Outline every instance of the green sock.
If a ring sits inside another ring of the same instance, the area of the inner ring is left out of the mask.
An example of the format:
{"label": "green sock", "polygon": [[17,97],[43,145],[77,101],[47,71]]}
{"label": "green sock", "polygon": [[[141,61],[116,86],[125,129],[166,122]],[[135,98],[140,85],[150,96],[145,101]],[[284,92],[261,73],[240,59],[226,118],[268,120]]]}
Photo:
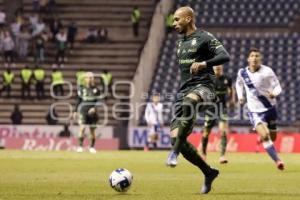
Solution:
{"label": "green sock", "polygon": [[185,159],[196,166],[202,171],[204,175],[208,175],[209,174],[211,169],[209,165],[204,161],[203,161],[201,157],[197,152],[196,148],[190,143],[189,142],[185,142],[183,146],[182,145],[181,153]]}
{"label": "green sock", "polygon": [[90,138],[90,146],[91,148],[94,147],[95,143],[95,138],[91,137],[93,138]]}
{"label": "green sock", "polygon": [[82,147],[83,145],[84,137],[79,137],[78,140],[79,146]]}
{"label": "green sock", "polygon": [[209,137],[203,137],[202,135],[202,142],[201,140],[202,144],[202,152],[205,156],[207,152],[208,138]]}
{"label": "green sock", "polygon": [[221,137],[221,156],[224,156],[226,151],[227,141],[227,137],[225,131]]}

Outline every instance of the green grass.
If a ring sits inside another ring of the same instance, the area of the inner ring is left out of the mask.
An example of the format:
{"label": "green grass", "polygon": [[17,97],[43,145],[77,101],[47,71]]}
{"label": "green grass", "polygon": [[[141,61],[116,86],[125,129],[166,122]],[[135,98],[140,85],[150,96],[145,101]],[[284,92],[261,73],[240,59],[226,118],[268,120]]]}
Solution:
{"label": "green grass", "polygon": [[[153,199],[165,200],[169,199],[176,200],[205,199],[216,200],[222,199],[234,200],[239,199],[243,200],[280,199],[300,199],[300,163],[299,154],[281,154],[282,159],[286,162],[287,169],[282,172],[277,170],[275,166],[266,154],[249,154],[235,153],[227,154],[230,162],[227,166],[217,164],[218,154],[210,153],[208,159],[209,163],[220,169],[221,173],[219,177],[215,182],[213,189],[209,195],[198,194],[203,181],[203,177],[199,170],[180,157],[180,164],[174,169],[166,168],[164,164],[168,151],[147,152],[137,151],[120,151],[100,152],[95,155],[84,153],[80,154],[72,152],[42,152],[14,151],[2,150],[0,154],[0,200],[15,200],[22,199],[26,200],[47,199],[51,200],[60,199],[78,199],[82,200],[89,199],[106,199],[139,200]],[[123,166],[133,173],[134,179],[131,189],[126,194],[120,194],[111,189],[108,183],[108,177],[112,170]]]}

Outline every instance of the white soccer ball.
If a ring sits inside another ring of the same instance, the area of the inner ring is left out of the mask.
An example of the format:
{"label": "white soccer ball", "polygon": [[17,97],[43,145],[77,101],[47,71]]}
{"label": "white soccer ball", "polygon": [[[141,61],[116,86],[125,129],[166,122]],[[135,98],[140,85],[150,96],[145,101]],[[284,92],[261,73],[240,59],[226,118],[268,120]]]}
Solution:
{"label": "white soccer ball", "polygon": [[111,173],[111,174],[109,178],[109,182],[112,188],[119,192],[126,192],[130,187],[132,183],[133,177],[131,173],[131,172],[126,169],[122,168],[120,168],[115,170]]}

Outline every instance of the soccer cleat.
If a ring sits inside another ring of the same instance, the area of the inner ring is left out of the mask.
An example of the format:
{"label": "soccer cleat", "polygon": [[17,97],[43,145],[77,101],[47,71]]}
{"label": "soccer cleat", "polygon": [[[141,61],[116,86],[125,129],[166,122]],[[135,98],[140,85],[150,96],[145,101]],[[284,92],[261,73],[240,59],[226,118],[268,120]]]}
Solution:
{"label": "soccer cleat", "polygon": [[76,151],[79,153],[82,153],[83,151],[83,147],[81,147],[79,146]]}
{"label": "soccer cleat", "polygon": [[176,167],[177,163],[178,163],[177,160],[178,155],[172,150],[169,154],[166,162],[166,165],[170,167]]}
{"label": "soccer cleat", "polygon": [[284,170],[284,163],[280,160],[279,159],[276,163],[278,169],[280,170]]}
{"label": "soccer cleat", "polygon": [[207,176],[205,176],[204,185],[202,187],[201,192],[202,194],[206,194],[210,192],[211,191],[211,187],[214,180],[219,174],[219,170],[212,168],[211,167],[211,171],[209,175]]}
{"label": "soccer cleat", "polygon": [[220,164],[224,164],[228,163],[228,160],[224,157],[226,156],[222,156],[219,158],[219,162]]}
{"label": "soccer cleat", "polygon": [[89,150],[89,152],[94,154],[97,153],[96,149],[94,147],[90,147]]}

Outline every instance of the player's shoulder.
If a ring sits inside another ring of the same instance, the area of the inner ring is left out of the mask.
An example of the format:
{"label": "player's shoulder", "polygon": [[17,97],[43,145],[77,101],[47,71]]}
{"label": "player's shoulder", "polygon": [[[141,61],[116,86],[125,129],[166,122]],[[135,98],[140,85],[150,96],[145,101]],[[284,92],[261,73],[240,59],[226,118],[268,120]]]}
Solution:
{"label": "player's shoulder", "polygon": [[272,68],[266,65],[261,65],[262,72],[263,71],[268,72],[273,71]]}
{"label": "player's shoulder", "polygon": [[199,29],[201,30],[196,30],[196,31],[193,35],[193,37],[198,39],[205,40],[210,40],[215,38],[215,36],[211,33],[207,31],[203,30]]}
{"label": "player's shoulder", "polygon": [[240,69],[239,67],[238,73],[236,74],[241,75],[241,73],[245,71],[246,69],[247,71],[247,67],[241,67]]}

